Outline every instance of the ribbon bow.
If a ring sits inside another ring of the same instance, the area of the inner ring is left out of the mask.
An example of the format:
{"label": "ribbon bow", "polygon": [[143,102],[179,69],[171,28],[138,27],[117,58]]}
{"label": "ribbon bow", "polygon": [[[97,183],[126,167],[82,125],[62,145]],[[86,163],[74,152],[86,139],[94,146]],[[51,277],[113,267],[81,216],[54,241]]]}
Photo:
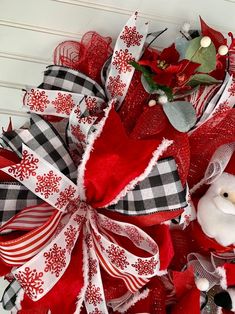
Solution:
{"label": "ribbon bow", "polygon": [[[75,184],[58,170],[28,147],[23,144],[22,153],[22,159],[20,163],[1,169],[19,181],[47,203],[24,209],[3,226],[0,231],[21,230],[29,230],[29,233],[17,239],[0,243],[0,254],[3,261],[9,265],[19,267],[12,272],[26,293],[32,300],[37,301],[49,292],[63,275],[70,263],[72,256],[72,252],[78,240],[82,238],[83,268],[83,275],[84,285],[78,297],[78,309],[84,301],[88,313],[93,313],[97,310],[108,314],[100,271],[100,265],[112,276],[123,280],[132,294],[148,282],[149,278],[165,273],[160,268],[159,251],[158,246],[154,240],[139,228],[131,224],[116,221],[96,212],[92,205],[87,203],[84,187],[85,177],[85,168],[89,169],[89,160],[87,155],[92,154],[96,151],[97,139],[101,138],[109,119],[116,115],[111,107],[99,124],[101,129],[96,132],[94,138],[85,154],[84,159],[80,167],[80,173],[78,177],[78,185]],[[140,250],[140,257],[133,254],[124,248],[120,241],[121,236],[129,240],[133,246]],[[152,160],[157,160],[164,147],[160,147],[158,154]],[[164,149],[170,144],[165,139]],[[156,147],[156,142],[152,143]]]}

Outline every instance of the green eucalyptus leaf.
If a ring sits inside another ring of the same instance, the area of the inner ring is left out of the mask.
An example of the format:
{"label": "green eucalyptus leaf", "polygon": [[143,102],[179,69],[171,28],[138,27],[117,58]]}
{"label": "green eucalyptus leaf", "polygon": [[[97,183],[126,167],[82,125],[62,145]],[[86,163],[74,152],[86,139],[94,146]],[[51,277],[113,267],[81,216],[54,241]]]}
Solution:
{"label": "green eucalyptus leaf", "polygon": [[217,84],[222,82],[218,80],[217,80],[213,77],[207,74],[196,74],[192,76],[190,80],[187,84],[188,85],[192,86],[196,86],[202,84]]}
{"label": "green eucalyptus leaf", "polygon": [[136,70],[140,71],[147,76],[151,76],[151,72],[145,67],[139,64],[135,61],[130,61],[130,63]]}
{"label": "green eucalyptus leaf", "polygon": [[175,42],[176,50],[179,52],[180,56],[180,60],[184,59],[185,57],[186,51],[189,45],[190,41],[189,41],[185,38],[180,37],[176,38]]}
{"label": "green eucalyptus leaf", "polygon": [[176,101],[174,102],[168,102],[165,104],[163,104],[163,109],[168,119],[173,127],[177,130],[181,132],[186,132],[188,131],[195,125],[196,121],[196,114],[195,110],[190,102],[182,101]]}
{"label": "green eucalyptus leaf", "polygon": [[208,73],[212,71],[216,68],[216,50],[214,45],[211,41],[210,47],[204,48],[200,46],[200,42],[202,37],[200,36],[201,37],[197,37],[190,41],[190,43],[186,51],[185,58],[194,62],[201,64],[201,66],[196,71],[200,72]]}
{"label": "green eucalyptus leaf", "polygon": [[144,74],[142,74],[141,77],[141,82],[143,86],[143,87],[147,93],[151,94],[152,92],[153,94],[153,88],[150,87],[149,83]]}

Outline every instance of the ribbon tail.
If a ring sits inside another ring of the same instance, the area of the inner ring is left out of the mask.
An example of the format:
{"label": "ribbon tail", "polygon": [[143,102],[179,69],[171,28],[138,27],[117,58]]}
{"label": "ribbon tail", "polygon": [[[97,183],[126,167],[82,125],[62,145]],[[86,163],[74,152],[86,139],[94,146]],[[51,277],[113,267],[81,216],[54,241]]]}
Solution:
{"label": "ribbon tail", "polygon": [[88,314],[94,313],[100,311],[100,313],[107,314],[109,313],[106,304],[105,296],[103,286],[101,274],[100,269],[99,261],[97,257],[93,237],[90,235],[92,234],[90,229],[89,222],[87,222],[86,235],[85,242],[86,240],[85,246],[87,247],[88,263],[88,280],[85,295],[85,299],[84,301],[86,308]]}
{"label": "ribbon tail", "polygon": [[[138,61],[141,55],[148,31],[148,23],[143,24],[139,22],[137,12],[133,14],[124,27],[117,40],[115,46],[110,66],[110,71],[109,71],[105,86],[107,95],[109,99],[116,98],[118,102],[117,109],[120,107],[126,95],[132,78],[134,73],[134,68],[129,63],[134,60]],[[135,33],[135,40],[131,40],[128,36],[127,32]]]}
{"label": "ribbon tail", "polygon": [[80,233],[83,224],[83,220],[78,218],[82,217],[76,213],[73,213],[69,219],[68,215],[64,216],[61,222],[62,228],[58,235],[54,237],[48,245],[44,248],[33,258],[20,267],[13,271],[14,276],[24,290],[28,297],[35,301],[39,300],[50,291],[59,280],[65,272],[71,260],[71,254]]}

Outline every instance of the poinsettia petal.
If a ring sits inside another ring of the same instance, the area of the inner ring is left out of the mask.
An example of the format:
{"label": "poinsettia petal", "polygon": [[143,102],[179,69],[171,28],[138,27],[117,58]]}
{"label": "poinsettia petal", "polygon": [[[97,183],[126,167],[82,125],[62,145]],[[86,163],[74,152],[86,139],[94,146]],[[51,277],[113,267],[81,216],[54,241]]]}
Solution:
{"label": "poinsettia petal", "polygon": [[151,72],[155,72],[155,67],[156,69],[155,64],[157,62],[153,62],[149,60],[142,60],[137,63],[142,66],[148,67],[153,71]]}
{"label": "poinsettia petal", "polygon": [[163,49],[162,53],[160,54],[159,59],[162,60],[166,61],[166,63],[170,64],[174,64],[178,62],[180,56],[178,51],[176,49],[175,44],[172,44],[170,47]]}
{"label": "poinsettia petal", "polygon": [[217,50],[221,45],[225,45],[227,44],[227,40],[223,35],[223,34],[215,30],[207,25],[201,17],[200,16],[201,27],[202,35],[205,36],[209,36],[211,39]]}
{"label": "poinsettia petal", "polygon": [[172,64],[168,66],[165,70],[166,73],[173,73],[171,74],[178,73],[180,71],[181,67],[181,65],[177,64]]}
{"label": "poinsettia petal", "polygon": [[156,83],[160,85],[165,86],[171,87],[171,82],[172,84],[173,77],[172,73],[168,73],[163,71],[162,72],[154,76],[153,78]]}

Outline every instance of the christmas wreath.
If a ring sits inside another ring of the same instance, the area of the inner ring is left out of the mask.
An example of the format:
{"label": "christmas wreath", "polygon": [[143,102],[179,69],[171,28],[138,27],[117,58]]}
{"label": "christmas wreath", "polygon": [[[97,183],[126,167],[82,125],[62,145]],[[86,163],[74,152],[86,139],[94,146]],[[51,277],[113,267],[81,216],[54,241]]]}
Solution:
{"label": "christmas wreath", "polygon": [[235,68],[235,42],[230,32],[231,42],[218,31],[211,28],[200,18],[201,30],[191,30],[188,23],[184,24],[174,44],[160,51],[153,47],[155,41],[160,41],[166,30],[148,33],[148,23],[143,22],[136,12],[125,24],[112,49],[110,37],[104,37],[95,32],[87,32],[80,41],[67,41],[58,45],[54,52],[54,64],[47,67],[40,87],[26,86],[22,100],[24,109],[30,113],[30,122],[18,130],[10,126],[1,136],[0,165],[0,273],[9,283],[2,297],[3,308],[18,314],[37,313],[67,314],[78,313],[100,314],[105,313],[173,313],[232,313],[235,309],[235,179],[234,174],[235,150],[235,83],[233,79]]}

